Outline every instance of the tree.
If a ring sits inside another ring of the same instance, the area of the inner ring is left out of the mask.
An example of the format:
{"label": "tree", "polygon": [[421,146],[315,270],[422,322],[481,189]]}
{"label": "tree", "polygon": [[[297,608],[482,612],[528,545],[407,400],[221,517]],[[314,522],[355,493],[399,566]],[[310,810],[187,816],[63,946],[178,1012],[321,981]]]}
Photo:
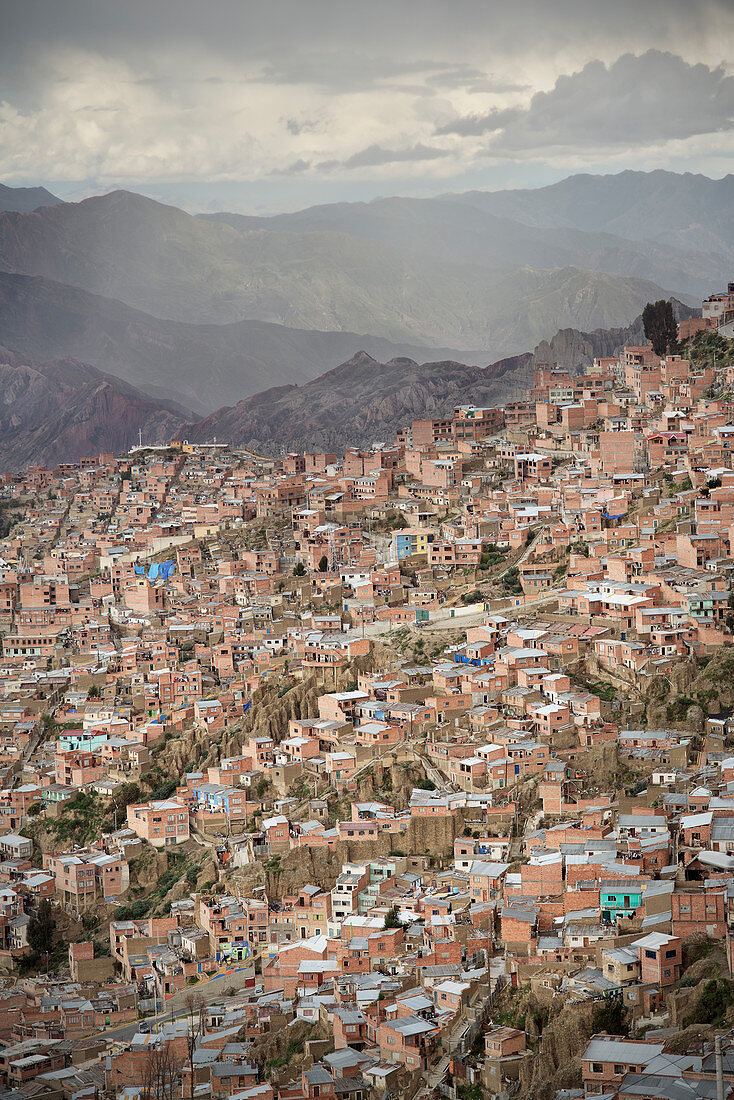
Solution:
{"label": "tree", "polygon": [[53,941],[56,928],[56,921],[51,903],[48,899],[42,899],[30,916],[27,932],[28,945],[35,956],[39,956],[50,953],[53,947]]}
{"label": "tree", "polygon": [[671,302],[664,300],[659,300],[654,303],[648,302],[643,311],[642,318],[645,335],[650,341],[656,355],[661,357],[673,351],[677,346],[677,336],[678,330]]}
{"label": "tree", "polygon": [[180,1087],[179,1080],[182,1061],[174,1056],[170,1042],[164,1040],[157,1048],[151,1049],[143,1066],[141,1083],[144,1095],[150,1100],[171,1100],[180,1095]]}
{"label": "tree", "polygon": [[393,929],[402,927],[402,923],[399,918],[397,906],[392,906],[388,911],[385,917],[384,924],[384,929]]}
{"label": "tree", "polygon": [[98,685],[94,684],[90,688],[88,692],[88,698],[98,698],[100,695],[100,690]]}
{"label": "tree", "polygon": [[326,555],[322,555],[320,559],[318,564],[318,568],[320,572],[326,572],[328,569],[328,560]]}
{"label": "tree", "polygon": [[190,1078],[190,1100],[194,1100],[195,1081],[194,1076],[194,1055],[198,1041],[203,1033],[203,1011],[206,1001],[200,992],[188,992],[185,998],[185,1006],[188,1019],[187,1048]]}
{"label": "tree", "polygon": [[519,568],[513,565],[506,570],[505,574],[502,578],[502,583],[505,590],[511,594],[522,594],[522,588],[520,580]]}
{"label": "tree", "polygon": [[293,570],[293,576],[300,577],[304,576],[306,573],[306,568],[302,562],[298,562]]}

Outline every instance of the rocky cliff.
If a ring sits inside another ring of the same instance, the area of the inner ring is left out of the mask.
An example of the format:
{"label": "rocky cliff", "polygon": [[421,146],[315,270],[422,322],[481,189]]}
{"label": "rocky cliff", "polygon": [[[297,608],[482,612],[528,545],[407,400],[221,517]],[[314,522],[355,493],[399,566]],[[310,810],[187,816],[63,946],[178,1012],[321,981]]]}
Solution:
{"label": "rocky cliff", "polygon": [[[536,347],[533,354],[533,366],[548,363],[580,374],[582,368],[590,366],[594,359],[614,356],[626,345],[637,345],[647,343],[642,322],[642,314],[627,326],[604,329],[599,328],[587,333],[573,328],[560,329],[550,341],[544,339]],[[696,315],[700,312],[673,298],[671,302],[678,320]]]}

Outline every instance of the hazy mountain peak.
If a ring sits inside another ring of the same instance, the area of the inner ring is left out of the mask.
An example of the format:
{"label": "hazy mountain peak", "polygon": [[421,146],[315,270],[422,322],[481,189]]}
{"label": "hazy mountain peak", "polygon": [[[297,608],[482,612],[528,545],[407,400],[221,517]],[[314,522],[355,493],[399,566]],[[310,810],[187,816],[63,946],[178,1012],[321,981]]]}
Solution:
{"label": "hazy mountain peak", "polygon": [[0,183],[0,212],[7,212],[30,213],[41,207],[59,204],[63,201],[43,187],[11,187]]}

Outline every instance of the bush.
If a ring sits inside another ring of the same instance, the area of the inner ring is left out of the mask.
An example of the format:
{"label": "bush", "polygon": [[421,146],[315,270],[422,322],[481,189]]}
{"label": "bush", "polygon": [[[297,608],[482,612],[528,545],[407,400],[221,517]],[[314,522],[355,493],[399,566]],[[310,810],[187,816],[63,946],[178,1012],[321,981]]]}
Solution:
{"label": "bush", "polygon": [[518,595],[522,593],[522,587],[520,581],[519,569],[515,566],[510,566],[502,579],[502,584],[506,592],[513,595]]}

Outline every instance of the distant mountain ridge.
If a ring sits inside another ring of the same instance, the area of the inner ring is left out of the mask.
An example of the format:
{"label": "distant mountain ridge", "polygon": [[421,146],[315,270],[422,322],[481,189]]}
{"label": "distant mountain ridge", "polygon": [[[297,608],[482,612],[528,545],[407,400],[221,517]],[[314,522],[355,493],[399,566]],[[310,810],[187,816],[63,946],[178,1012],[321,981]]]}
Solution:
{"label": "distant mountain ridge", "polygon": [[[232,226],[245,233],[257,230],[270,232],[347,234],[360,240],[387,242],[414,253],[422,252],[449,263],[471,264],[502,271],[523,267],[543,270],[568,267],[651,280],[663,286],[697,294],[707,292],[711,277],[724,278],[728,272],[727,259],[715,249],[713,253],[690,242],[685,246],[623,234],[615,234],[613,230],[564,222],[551,217],[546,224],[538,218],[530,224],[521,217],[512,217],[510,202],[501,203],[502,195],[518,195],[531,209],[534,190],[515,193],[475,192],[465,196],[446,196],[434,199],[393,197],[365,202],[343,203],[309,208],[293,213],[259,218],[233,214],[205,214],[198,217]],[[492,209],[495,198],[499,210]]]}
{"label": "distant mountain ridge", "polygon": [[628,171],[607,175],[576,174],[544,188],[508,190],[493,192],[474,191],[442,196],[445,200],[472,207],[495,216],[515,219],[528,226],[564,228],[612,234],[628,240],[663,242],[676,248],[715,252],[730,262],[734,259],[734,174],[715,180],[703,175],[656,170],[651,172]]}
{"label": "distant mountain ridge", "polygon": [[[640,276],[605,272],[604,255],[615,270],[643,260],[642,252],[632,257],[627,243],[612,242],[609,253],[600,244],[536,249],[529,241],[527,255],[549,261],[544,269],[528,266],[512,235],[527,235],[527,228],[518,225],[503,244],[495,221],[497,249],[471,263],[457,245],[457,261],[427,250],[427,241],[442,238],[447,248],[457,227],[423,226],[421,251],[383,239],[372,240],[337,231],[289,232],[261,228],[244,232],[222,222],[195,217],[130,192],[114,192],[75,203],[62,203],[26,214],[0,213],[0,270],[47,278],[112,298],[160,318],[199,324],[221,324],[250,318],[302,329],[360,332],[415,346],[484,349],[486,361],[522,351],[559,325],[586,329],[626,324],[650,298],[668,296],[662,284]],[[463,217],[459,204],[442,203],[440,217]],[[665,264],[654,269],[671,273],[680,262],[666,253]],[[568,263],[577,254],[595,270]],[[414,216],[400,201],[401,216]],[[461,236],[465,243],[471,236],[471,225]]]}

